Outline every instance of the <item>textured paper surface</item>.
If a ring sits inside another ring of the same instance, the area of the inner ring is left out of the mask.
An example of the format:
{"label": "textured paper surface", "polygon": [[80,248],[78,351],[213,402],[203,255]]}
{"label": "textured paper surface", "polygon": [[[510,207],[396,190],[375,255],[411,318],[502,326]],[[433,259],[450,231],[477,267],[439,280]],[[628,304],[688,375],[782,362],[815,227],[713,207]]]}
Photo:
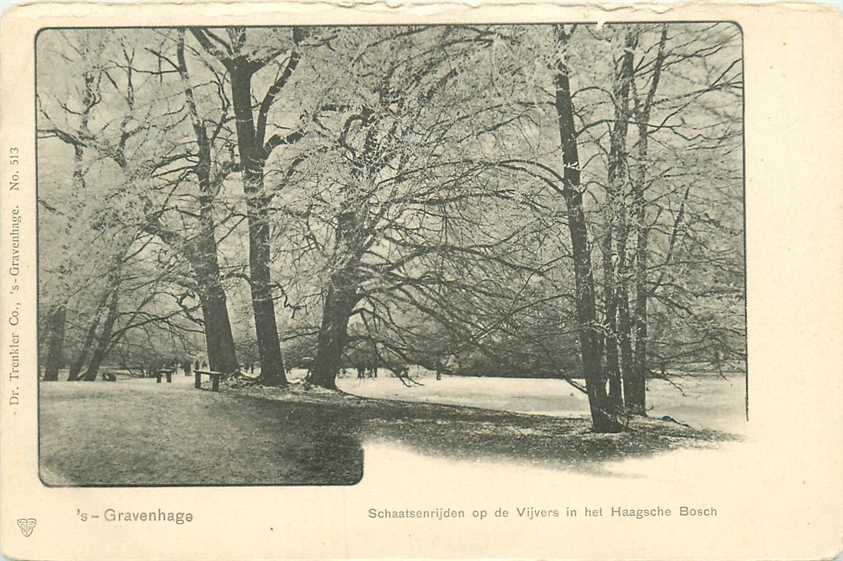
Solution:
{"label": "textured paper surface", "polygon": [[[337,7],[312,3],[93,5],[66,3],[18,7],[5,14],[0,31],[0,150],[5,158],[11,145],[20,147],[20,192],[6,189],[8,166],[3,164],[2,320],[4,373],[8,370],[9,318],[12,313],[5,272],[10,260],[10,208],[20,207],[23,284],[20,315],[21,351],[20,407],[7,406],[11,381],[2,377],[2,496],[0,506],[0,541],[3,555],[15,559],[135,559],[416,558],[707,559],[828,559],[843,551],[843,214],[843,19],[834,9],[803,5],[765,6],[692,5],[625,8],[520,4],[471,7],[449,5]],[[37,431],[36,329],[33,65],[35,34],[45,27],[80,26],[281,25],[440,22],[565,22],[604,21],[737,21],[744,33],[749,379],[750,413],[747,442],[724,445],[720,451],[680,451],[665,458],[632,459],[624,477],[582,475],[507,464],[455,462],[445,471],[440,463],[402,463],[402,454],[367,446],[364,480],[353,487],[119,488],[46,488],[37,477]],[[714,506],[719,516],[706,519],[495,519],[496,508],[644,507]],[[106,509],[191,511],[195,519],[186,525],[82,524],[76,511],[100,512]],[[368,508],[429,508],[433,506],[489,511],[489,518],[448,521],[374,520],[367,517]],[[16,520],[37,518],[31,537],[24,537]]]}

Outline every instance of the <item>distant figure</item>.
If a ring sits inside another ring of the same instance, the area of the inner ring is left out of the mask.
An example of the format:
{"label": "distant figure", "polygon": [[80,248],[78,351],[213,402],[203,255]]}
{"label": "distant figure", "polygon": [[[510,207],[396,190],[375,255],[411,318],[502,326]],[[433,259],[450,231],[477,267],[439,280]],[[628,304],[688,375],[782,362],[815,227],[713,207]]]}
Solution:
{"label": "distant figure", "polygon": [[191,372],[191,363],[189,359],[186,359],[182,361],[182,368],[185,374],[185,376],[190,376]]}
{"label": "distant figure", "polygon": [[200,368],[200,362],[197,358],[194,363],[194,370],[199,370]]}
{"label": "distant figure", "polygon": [[437,359],[434,365],[435,376],[435,380],[440,381],[442,378],[442,373],[447,370],[448,366],[447,365],[447,360],[445,361]]}
{"label": "distant figure", "polygon": [[356,366],[357,376],[358,379],[363,379],[365,375],[365,367],[361,365],[357,365],[359,366]]}

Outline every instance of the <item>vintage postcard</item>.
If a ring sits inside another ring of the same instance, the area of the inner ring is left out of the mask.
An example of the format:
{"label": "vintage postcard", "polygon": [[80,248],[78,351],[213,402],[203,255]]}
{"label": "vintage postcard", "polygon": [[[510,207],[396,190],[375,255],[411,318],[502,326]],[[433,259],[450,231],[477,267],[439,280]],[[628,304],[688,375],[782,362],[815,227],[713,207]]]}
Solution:
{"label": "vintage postcard", "polygon": [[675,5],[203,3],[150,4],[38,3],[11,9],[0,20],[0,152],[2,156],[2,350],[0,550],[8,559],[103,560],[348,559],[830,559],[843,552],[843,19],[834,9],[811,6]]}

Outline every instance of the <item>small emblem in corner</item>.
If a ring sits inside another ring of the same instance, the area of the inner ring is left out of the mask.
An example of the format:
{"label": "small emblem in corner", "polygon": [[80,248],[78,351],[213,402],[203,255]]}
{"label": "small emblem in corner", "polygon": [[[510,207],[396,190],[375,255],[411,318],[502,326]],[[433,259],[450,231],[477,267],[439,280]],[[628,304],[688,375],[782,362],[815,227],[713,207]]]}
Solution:
{"label": "small emblem in corner", "polygon": [[34,530],[36,526],[37,522],[35,518],[22,518],[17,520],[17,524],[20,530],[24,537],[30,537]]}

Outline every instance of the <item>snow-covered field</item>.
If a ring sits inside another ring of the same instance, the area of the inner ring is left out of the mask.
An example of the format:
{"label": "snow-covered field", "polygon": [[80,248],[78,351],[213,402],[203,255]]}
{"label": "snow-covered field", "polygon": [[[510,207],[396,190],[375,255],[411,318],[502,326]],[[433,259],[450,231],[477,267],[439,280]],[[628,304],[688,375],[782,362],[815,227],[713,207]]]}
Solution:
{"label": "snow-covered field", "polygon": [[[592,436],[589,431],[587,400],[579,391],[560,380],[444,376],[442,380],[415,372],[419,384],[408,387],[382,370],[378,378],[339,377],[338,384],[343,391],[365,397],[420,403],[456,405],[565,418],[580,417],[582,422],[567,425],[545,418],[532,421],[514,417],[474,418],[464,410],[442,411],[433,421],[428,410],[369,402],[364,412],[346,417],[335,415],[344,400],[316,391],[312,400],[303,399],[300,386],[294,393],[298,399],[258,400],[226,389],[218,393],[193,391],[193,377],[178,372],[169,383],[119,374],[117,383],[51,383],[41,385],[41,455],[43,474],[52,482],[177,482],[216,481],[222,471],[226,482],[348,482],[350,474],[335,469],[359,466],[359,462],[342,462],[333,438],[354,444],[347,450],[357,451],[357,438],[364,449],[367,480],[400,464],[402,474],[448,473],[476,469],[478,461],[518,480],[526,464],[547,475],[562,469],[582,475],[671,478],[676,471],[683,479],[699,475],[687,465],[712,466],[711,459],[728,471],[733,457],[717,453],[721,450],[737,451],[739,442],[723,442],[722,448],[705,441],[700,450],[685,450],[674,440],[649,433]],[[743,433],[744,376],[700,376],[675,379],[684,393],[665,381],[650,380],[648,398],[653,418],[669,415],[696,428],[709,428],[731,433]],[[602,452],[631,445],[630,450],[652,449],[670,454],[608,455],[599,463]],[[253,452],[239,454],[232,450],[256,448],[264,451],[258,462]],[[310,473],[309,460],[318,457],[321,472]],[[291,380],[301,379],[306,372],[296,370],[290,373]],[[105,422],[112,430],[94,430]],[[250,463],[239,462],[240,456],[250,456]],[[313,439],[313,434],[323,435],[324,443]],[[314,433],[313,426],[327,425]]]}
{"label": "snow-covered field", "polygon": [[[431,373],[411,369],[411,375],[421,384],[407,387],[382,368],[377,378],[358,379],[351,371],[337,379],[338,387],[345,392],[365,397],[469,406],[522,413],[551,415],[563,417],[588,416],[588,407],[585,395],[564,381],[551,379],[508,378],[445,376],[438,382]],[[669,416],[698,428],[706,428],[741,433],[745,426],[745,376],[741,374],[729,374],[724,378],[709,374],[674,376],[671,383],[661,380],[649,380],[647,397],[650,416]],[[172,379],[177,385],[193,385],[193,376],[186,377],[179,371]],[[300,380],[307,374],[304,370],[294,369],[288,375],[291,380]],[[130,379],[133,383],[154,384],[154,379]]]}
{"label": "snow-covered field", "polygon": [[[355,377],[342,377],[337,380],[339,388],[349,393],[367,397],[461,405],[517,412],[567,417],[588,415],[587,397],[564,381],[547,379],[504,378],[445,376],[438,382],[433,376],[425,375],[416,378],[423,385],[406,387],[398,380],[381,371],[379,378],[359,380]],[[651,417],[667,415],[696,427],[716,429],[731,432],[741,432],[745,422],[745,376],[740,374],[727,376],[725,380],[718,376],[707,375],[676,377],[673,381],[680,389],[663,380],[649,380],[648,385],[648,406]]]}

